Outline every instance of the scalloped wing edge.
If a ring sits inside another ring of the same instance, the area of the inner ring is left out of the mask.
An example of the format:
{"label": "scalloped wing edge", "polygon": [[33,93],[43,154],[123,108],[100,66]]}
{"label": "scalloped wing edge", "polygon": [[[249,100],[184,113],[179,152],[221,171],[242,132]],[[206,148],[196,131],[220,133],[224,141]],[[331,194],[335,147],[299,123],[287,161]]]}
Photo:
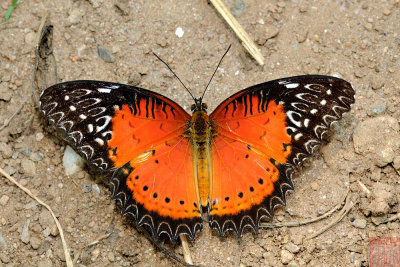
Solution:
{"label": "scalloped wing edge", "polygon": [[[163,217],[153,212],[147,210],[139,203],[134,200],[132,196],[132,192],[124,185],[127,178],[133,169],[128,163],[121,167],[114,172],[110,181],[113,186],[112,198],[119,201],[121,205],[121,214],[124,216],[128,214],[134,218],[137,227],[146,226],[150,229],[154,240],[159,240],[160,236],[164,234],[168,236],[172,243],[176,242],[180,234],[186,234],[192,241],[194,238],[196,233],[202,230],[203,224],[202,216],[198,218],[184,219],[180,220],[180,222],[174,223],[173,219],[167,217]],[[128,170],[127,174],[123,172]]]}
{"label": "scalloped wing edge", "polygon": [[[217,229],[221,236],[225,236],[226,232],[231,231],[235,232],[241,238],[244,228],[249,227],[256,233],[258,232],[261,219],[265,217],[272,218],[274,214],[274,209],[279,206],[286,206],[286,194],[294,189],[292,181],[292,177],[294,170],[293,166],[290,164],[280,164],[276,166],[279,170],[280,176],[277,182],[274,183],[274,192],[270,195],[264,198],[261,204],[253,206],[250,210],[244,210],[235,215],[229,216],[210,216],[209,226],[213,229]],[[215,220],[211,217],[217,218]]]}

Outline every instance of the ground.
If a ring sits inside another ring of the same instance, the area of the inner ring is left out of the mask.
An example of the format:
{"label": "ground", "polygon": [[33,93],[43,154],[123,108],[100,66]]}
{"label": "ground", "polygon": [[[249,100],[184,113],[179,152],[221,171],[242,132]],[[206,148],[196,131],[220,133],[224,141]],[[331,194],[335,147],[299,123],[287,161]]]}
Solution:
{"label": "ground", "polygon": [[[356,91],[356,102],[340,122],[334,126],[323,148],[294,175],[295,191],[288,195],[286,207],[277,209],[273,222],[285,223],[310,219],[323,214],[339,204],[348,186],[350,202],[356,204],[342,220],[317,237],[306,239],[339,216],[338,212],[323,220],[306,226],[263,229],[257,235],[247,230],[242,239],[231,234],[221,238],[207,227],[189,244],[194,263],[209,266],[369,266],[370,237],[400,237],[399,220],[384,221],[399,213],[400,188],[399,124],[400,114],[400,1],[328,1],[224,0],[243,27],[256,42],[267,63],[262,67],[248,56],[240,42],[211,5],[204,1],[167,0],[163,1],[107,1],[103,0],[49,1],[23,1],[14,11],[9,21],[0,27],[0,128],[0,159],[0,167],[52,207],[65,231],[66,240],[77,266],[169,266],[177,264],[157,250],[127,218],[120,215],[120,207],[111,199],[109,187],[83,170],[71,176],[66,175],[62,162],[65,146],[46,130],[32,99],[32,75],[35,60],[34,45],[41,18],[48,12],[54,28],[53,44],[59,81],[83,79],[104,80],[132,84],[158,92],[174,100],[188,110],[193,101],[167,69],[151,54],[152,50],[165,59],[196,96],[200,96],[223,52],[232,44],[204,99],[212,110],[223,100],[240,89],[276,78],[304,74],[319,74],[339,76],[351,83]],[[1,176],[0,181],[0,266],[65,266],[60,237],[47,210]],[[1,1],[0,12],[2,18],[11,1]],[[165,245],[181,257],[181,245],[175,246]],[[105,234],[111,235],[92,246],[87,245]],[[106,49],[106,55],[100,58],[98,47]],[[7,124],[8,118],[21,108],[20,112]],[[180,38],[175,32],[179,27],[184,31]]]}

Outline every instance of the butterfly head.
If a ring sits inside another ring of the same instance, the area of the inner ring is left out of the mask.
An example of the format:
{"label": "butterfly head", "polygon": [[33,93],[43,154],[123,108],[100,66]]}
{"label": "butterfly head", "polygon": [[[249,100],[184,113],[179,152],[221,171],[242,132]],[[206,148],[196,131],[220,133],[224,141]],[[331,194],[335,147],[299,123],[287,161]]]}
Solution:
{"label": "butterfly head", "polygon": [[191,105],[191,111],[193,112],[202,110],[203,111],[207,111],[208,106],[207,105],[207,104],[202,102],[202,98],[195,98],[195,103]]}

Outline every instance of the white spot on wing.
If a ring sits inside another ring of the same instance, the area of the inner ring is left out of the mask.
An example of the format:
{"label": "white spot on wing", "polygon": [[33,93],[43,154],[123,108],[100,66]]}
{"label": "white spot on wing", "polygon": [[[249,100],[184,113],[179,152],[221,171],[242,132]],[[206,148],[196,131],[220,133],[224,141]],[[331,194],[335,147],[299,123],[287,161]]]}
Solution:
{"label": "white spot on wing", "polygon": [[292,83],[290,84],[285,84],[285,87],[290,89],[297,88],[299,85],[299,83]]}
{"label": "white spot on wing", "polygon": [[330,94],[332,93],[330,89],[328,89],[327,92],[328,95],[332,95]]}
{"label": "white spot on wing", "polygon": [[93,132],[93,128],[94,129],[92,124],[88,124],[88,129],[89,133]]}
{"label": "white spot on wing", "polygon": [[76,111],[76,107],[71,105],[70,108],[71,111]]}
{"label": "white spot on wing", "polygon": [[66,101],[69,100],[69,96],[67,94],[64,98]]}
{"label": "white spot on wing", "polygon": [[294,138],[296,141],[300,139],[298,138],[300,138],[304,135],[301,133],[297,133],[294,137]]}
{"label": "white spot on wing", "polygon": [[105,145],[104,144],[104,141],[100,138],[95,138],[95,141],[101,146]]}
{"label": "white spot on wing", "polygon": [[320,102],[321,104],[322,105],[326,105],[327,101],[324,99]]}
{"label": "white spot on wing", "polygon": [[305,119],[304,122],[304,126],[306,127],[310,126],[309,125],[310,120],[309,119]]}
{"label": "white spot on wing", "polygon": [[111,91],[111,89],[109,88],[98,88],[97,90],[102,93],[110,93]]}
{"label": "white spot on wing", "polygon": [[315,114],[319,111],[317,109],[313,109],[310,111],[311,114]]}
{"label": "white spot on wing", "polygon": [[87,118],[87,116],[83,114],[81,114],[80,113],[79,118],[83,120]]}

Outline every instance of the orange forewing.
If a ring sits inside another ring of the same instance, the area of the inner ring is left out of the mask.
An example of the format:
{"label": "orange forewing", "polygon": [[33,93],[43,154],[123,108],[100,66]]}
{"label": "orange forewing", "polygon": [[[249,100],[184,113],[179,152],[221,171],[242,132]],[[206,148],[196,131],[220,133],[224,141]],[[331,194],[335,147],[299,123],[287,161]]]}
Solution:
{"label": "orange forewing", "polygon": [[154,102],[146,103],[146,99],[141,99],[137,104],[136,111],[136,115],[133,114],[135,110],[126,104],[122,105],[121,109],[118,105],[114,106],[115,114],[112,120],[112,137],[108,142],[108,149],[109,158],[114,162],[114,166],[117,168],[122,166],[133,158],[156,145],[183,133],[187,127],[185,123],[190,116],[181,108],[174,103],[174,111],[168,106],[164,107],[161,105],[156,106]]}
{"label": "orange forewing", "polygon": [[284,110],[283,105],[272,100],[267,103],[265,112],[258,108],[258,100],[256,96],[252,96],[253,110],[245,112],[244,109],[245,105],[238,103],[231,105],[224,106],[224,103],[212,113],[210,117],[212,120],[217,133],[242,142],[261,152],[264,156],[271,157],[281,163],[286,163],[287,159],[291,152],[291,137],[287,134],[286,127],[286,114]]}

